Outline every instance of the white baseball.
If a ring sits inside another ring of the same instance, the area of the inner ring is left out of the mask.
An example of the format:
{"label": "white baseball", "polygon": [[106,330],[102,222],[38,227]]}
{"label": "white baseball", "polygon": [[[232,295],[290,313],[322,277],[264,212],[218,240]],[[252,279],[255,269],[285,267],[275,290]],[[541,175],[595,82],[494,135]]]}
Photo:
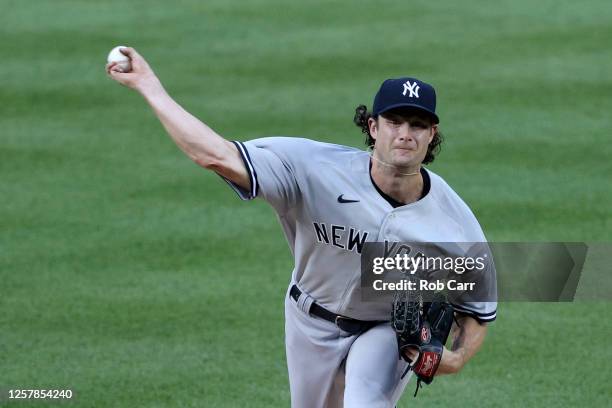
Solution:
{"label": "white baseball", "polygon": [[107,59],[107,63],[116,62],[118,67],[120,68],[122,72],[130,72],[132,68],[131,65],[130,59],[125,55],[120,52],[120,48],[127,48],[124,46],[118,46],[113,48],[108,55]]}

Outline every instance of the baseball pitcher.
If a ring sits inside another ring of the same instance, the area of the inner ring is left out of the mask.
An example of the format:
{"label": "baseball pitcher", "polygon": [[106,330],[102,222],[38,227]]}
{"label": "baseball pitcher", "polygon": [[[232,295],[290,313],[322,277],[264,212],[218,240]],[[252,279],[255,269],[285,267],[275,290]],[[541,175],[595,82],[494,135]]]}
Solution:
{"label": "baseball pitcher", "polygon": [[[435,376],[459,372],[481,347],[490,322],[496,318],[496,302],[466,302],[450,305],[443,300],[426,303],[398,296],[394,303],[363,303],[360,291],[361,253],[366,242],[487,242],[480,226],[470,209],[442,178],[422,166],[433,161],[442,141],[436,109],[436,93],[432,86],[418,79],[408,77],[384,81],[375,96],[371,112],[363,104],[357,108],[354,121],[366,136],[367,150],[291,137],[267,137],[244,142],[227,140],[185,110],[170,97],[144,58],[129,46],[122,51],[131,61],[132,71],[124,72],[111,62],[105,69],[111,78],[141,94],[181,150],[201,167],[214,171],[228,183],[242,200],[263,199],[274,207],[295,261],[285,300],[285,338],[292,407],[296,408],[339,407],[394,407],[413,374],[421,381],[429,384]],[[491,263],[484,277],[494,283],[495,271]],[[452,344],[445,345],[449,330]]]}

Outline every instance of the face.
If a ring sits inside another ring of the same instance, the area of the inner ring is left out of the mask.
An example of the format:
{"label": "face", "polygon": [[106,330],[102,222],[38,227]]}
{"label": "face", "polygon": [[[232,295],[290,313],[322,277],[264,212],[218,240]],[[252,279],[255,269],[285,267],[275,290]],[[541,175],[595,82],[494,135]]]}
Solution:
{"label": "face", "polygon": [[432,123],[428,116],[413,111],[399,110],[392,110],[379,115],[377,120],[373,119],[369,120],[370,135],[375,139],[374,154],[376,158],[386,163],[400,167],[415,167],[420,165],[424,159],[429,145],[437,129],[437,125]]}

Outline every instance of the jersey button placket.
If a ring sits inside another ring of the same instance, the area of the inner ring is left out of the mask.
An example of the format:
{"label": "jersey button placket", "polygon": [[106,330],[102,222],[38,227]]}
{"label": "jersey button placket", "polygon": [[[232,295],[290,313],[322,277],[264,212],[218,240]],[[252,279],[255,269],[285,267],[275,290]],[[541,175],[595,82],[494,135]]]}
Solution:
{"label": "jersey button placket", "polygon": [[393,235],[393,231],[395,231],[394,224],[396,215],[394,214],[396,213],[391,213],[389,216],[389,221],[387,225],[385,233],[389,240],[395,240],[395,236]]}
{"label": "jersey button placket", "polygon": [[393,240],[391,234],[392,230],[393,220],[395,218],[395,214],[394,213],[390,213],[385,219],[381,228],[379,236],[379,241],[389,240]]}

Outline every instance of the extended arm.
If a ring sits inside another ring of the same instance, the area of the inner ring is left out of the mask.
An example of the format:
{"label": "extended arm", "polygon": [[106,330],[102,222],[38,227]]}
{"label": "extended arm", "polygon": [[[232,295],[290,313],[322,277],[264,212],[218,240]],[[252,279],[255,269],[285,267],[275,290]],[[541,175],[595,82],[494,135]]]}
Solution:
{"label": "extended arm", "polygon": [[457,316],[458,325],[454,325],[451,333],[452,339],[452,345],[450,350],[445,348],[436,375],[458,373],[465,365],[479,350],[485,338],[487,330],[486,324],[482,324],[472,317],[467,315],[461,314]]}
{"label": "extended arm", "polygon": [[236,146],[223,138],[206,125],[185,110],[170,97],[153,71],[143,57],[132,48],[127,47],[120,50],[131,59],[132,70],[128,73],[121,72],[116,63],[111,63],[106,66],[106,71],[111,78],[124,85],[139,92],[149,104],[167,132],[182,151],[195,162],[202,167],[213,170],[246,190],[250,189],[250,179]]}

